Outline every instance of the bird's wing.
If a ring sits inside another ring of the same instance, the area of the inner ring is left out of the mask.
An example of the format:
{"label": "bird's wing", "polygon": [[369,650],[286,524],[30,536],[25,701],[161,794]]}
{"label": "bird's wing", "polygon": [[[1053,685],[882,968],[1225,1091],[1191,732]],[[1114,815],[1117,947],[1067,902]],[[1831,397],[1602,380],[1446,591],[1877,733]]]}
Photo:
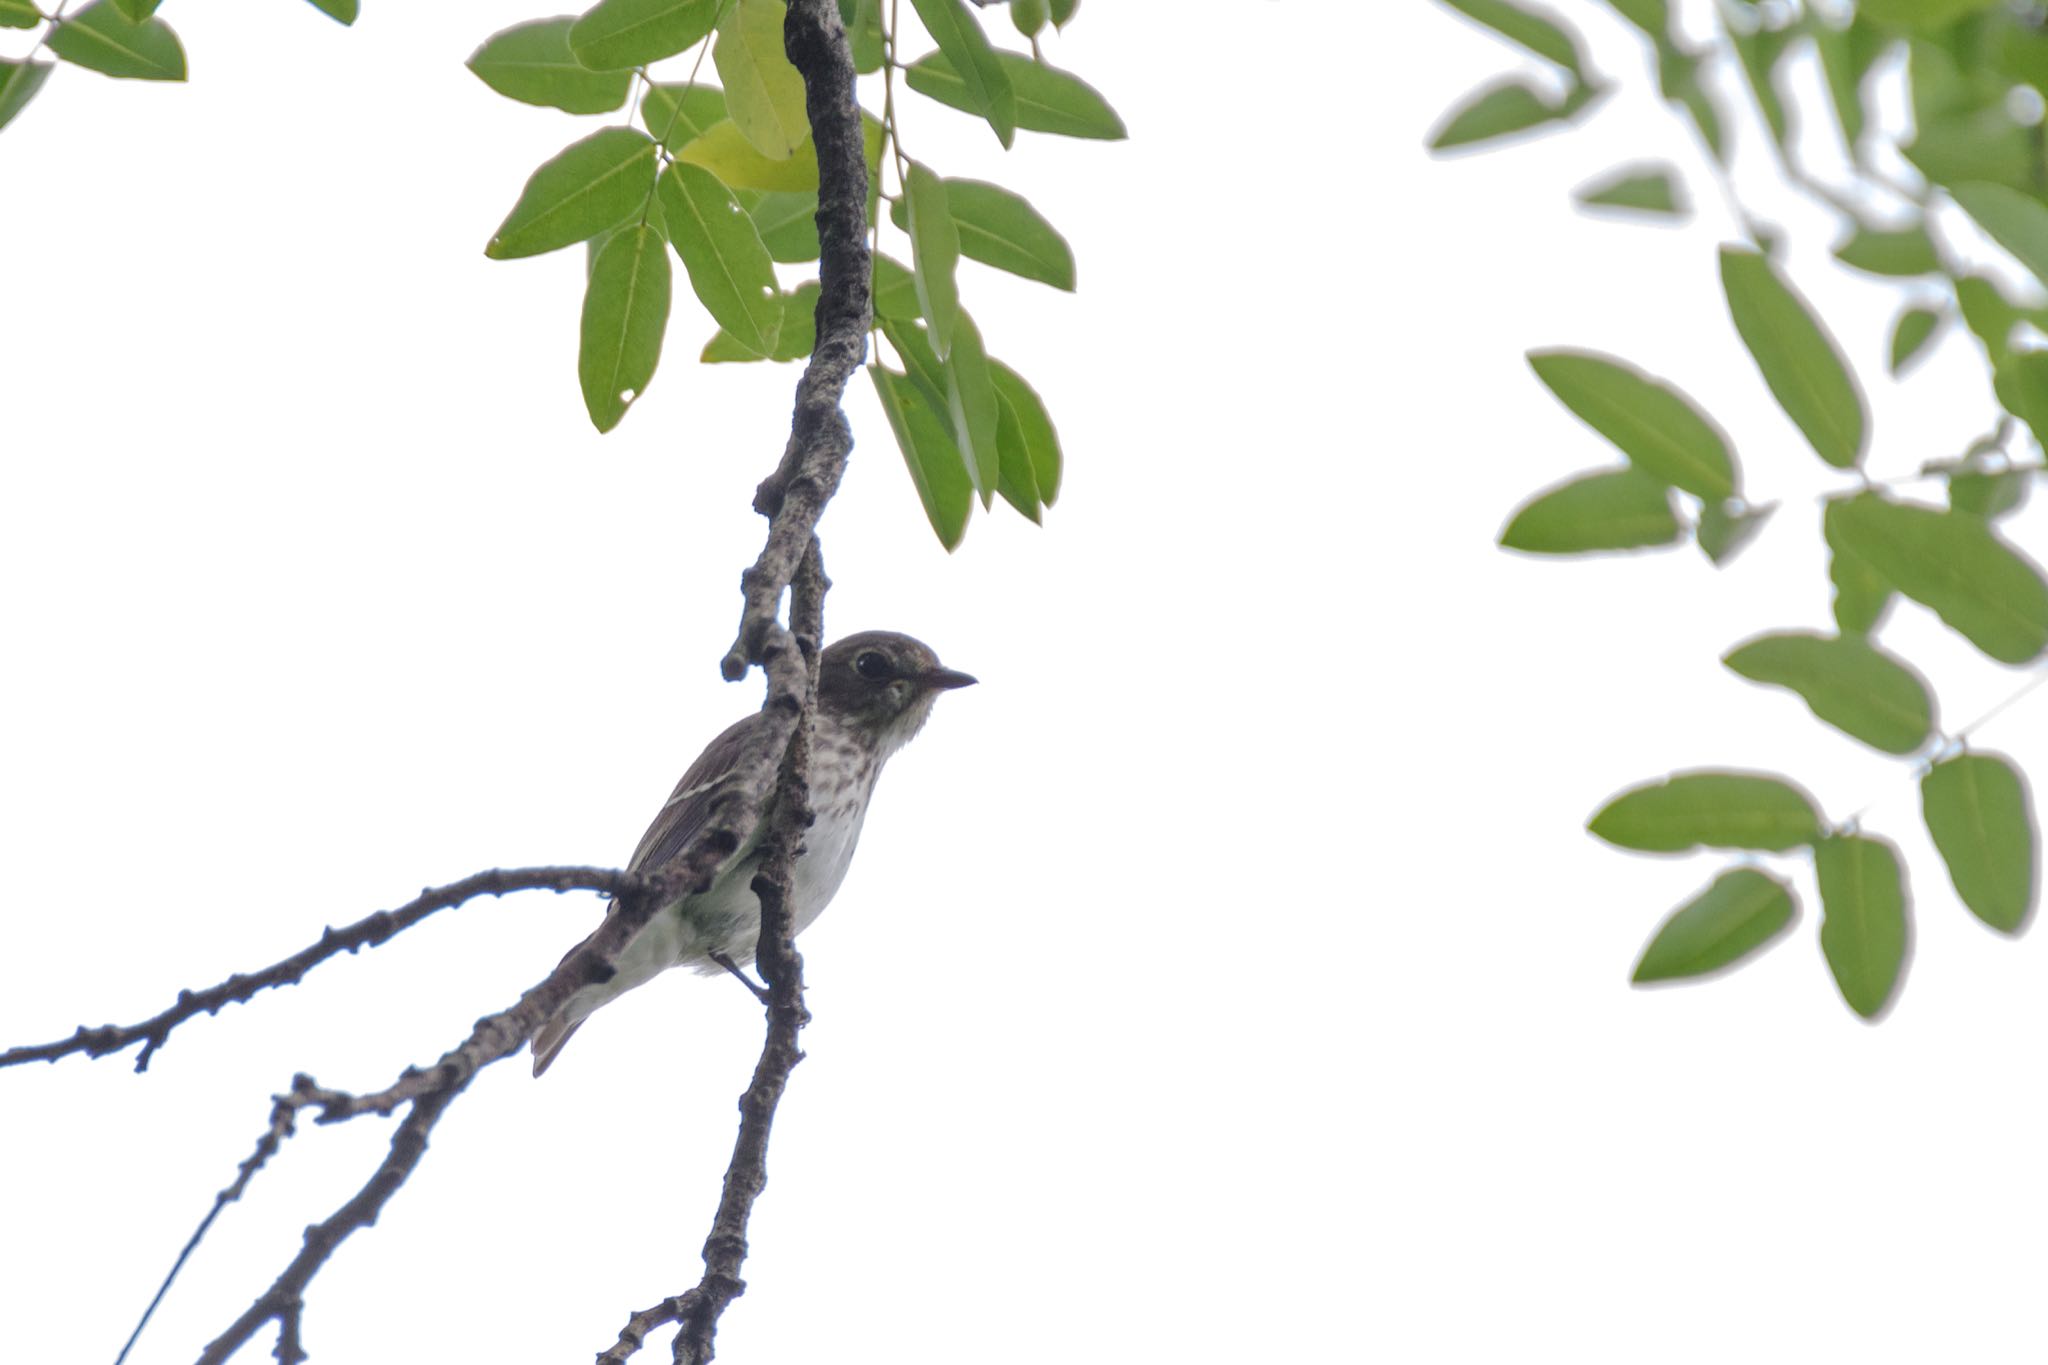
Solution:
{"label": "bird's wing", "polygon": [[745,739],[762,721],[761,713],[754,713],[733,724],[715,738],[689,767],[641,839],[627,870],[637,872],[656,870],[675,858],[705,824],[717,795],[731,782]]}

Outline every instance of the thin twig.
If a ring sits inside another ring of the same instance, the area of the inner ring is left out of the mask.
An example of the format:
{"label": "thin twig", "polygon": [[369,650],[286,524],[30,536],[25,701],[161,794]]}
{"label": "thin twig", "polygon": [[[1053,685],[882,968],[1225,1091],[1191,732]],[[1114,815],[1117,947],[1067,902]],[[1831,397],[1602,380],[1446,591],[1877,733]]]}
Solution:
{"label": "thin twig", "polygon": [[182,990],[173,1005],[139,1024],[81,1027],[68,1039],[0,1051],[0,1067],[55,1060],[75,1053],[99,1058],[141,1042],[145,1044],[134,1065],[141,1073],[175,1027],[200,1014],[214,1014],[228,1004],[245,1002],[263,990],[297,983],[314,967],[336,956],[378,946],[432,914],[483,895],[500,896],[522,890],[595,890],[616,896],[640,882],[637,875],[606,868],[565,866],[485,871],[440,888],[426,888],[418,898],[394,910],[379,911],[339,930],[329,926],[315,943],[282,960],[254,972],[239,973],[201,991]]}

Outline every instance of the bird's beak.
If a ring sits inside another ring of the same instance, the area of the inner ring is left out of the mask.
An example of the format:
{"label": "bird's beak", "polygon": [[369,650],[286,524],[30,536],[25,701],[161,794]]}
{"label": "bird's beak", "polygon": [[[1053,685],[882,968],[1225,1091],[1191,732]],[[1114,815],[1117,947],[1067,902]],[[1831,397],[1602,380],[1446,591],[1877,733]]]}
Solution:
{"label": "bird's beak", "polygon": [[942,667],[933,669],[918,675],[917,680],[922,686],[935,690],[949,690],[977,684],[978,679],[963,672]]}

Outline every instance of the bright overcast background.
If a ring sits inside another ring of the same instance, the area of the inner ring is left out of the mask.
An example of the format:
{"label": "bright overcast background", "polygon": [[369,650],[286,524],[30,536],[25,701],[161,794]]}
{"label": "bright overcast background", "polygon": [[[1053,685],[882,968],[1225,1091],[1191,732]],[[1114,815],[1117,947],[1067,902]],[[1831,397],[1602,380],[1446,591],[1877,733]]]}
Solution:
{"label": "bright overcast background", "polygon": [[[1771,403],[1720,303],[1712,249],[1730,228],[1683,126],[1645,91],[1642,44],[1601,6],[1561,3],[1627,90],[1577,129],[1486,155],[1431,162],[1420,148],[1441,109],[1521,57],[1427,3],[1086,4],[1047,54],[1101,88],[1131,128],[1118,145],[1022,135],[1007,157],[976,121],[912,97],[905,134],[920,160],[1024,191],[1074,244],[1081,286],[1071,297],[965,265],[963,292],[989,343],[1046,395],[1069,460],[1061,499],[1041,531],[1000,508],[940,551],[864,379],[849,401],[859,445],[824,526],[830,631],[903,629],[979,677],[891,767],[851,878],[804,946],[814,1021],[781,1115],[724,1361],[1381,1360],[2038,1360],[2043,1338],[2043,945],[1999,940],[1962,910],[1918,828],[1913,775],[1718,665],[1747,634],[1827,622],[1816,495],[1841,486]],[[530,6],[368,4],[352,32],[286,0],[168,4],[192,60],[186,88],[61,72],[0,139],[4,828],[10,903],[0,960],[0,1044],[133,1018],[419,890],[491,866],[623,861],[684,764],[760,694],[717,677],[763,525],[746,504],[784,443],[795,368],[693,365],[710,325],[680,293],[660,374],[618,431],[593,434],[574,383],[582,253],[491,263],[481,250],[533,166],[597,124],[497,97],[461,61]],[[316,1362],[589,1359],[633,1311],[692,1284],[762,1022],[736,984],[674,974],[607,1010],[537,1083],[523,1055],[487,1072],[440,1126],[421,1172],[315,1282],[304,1336]],[[544,974],[596,918],[594,900],[534,895],[447,912],[394,943],[180,1030],[141,1078],[124,1057],[0,1073],[0,1357],[106,1363],[294,1072],[364,1090],[438,1054]],[[1914,873],[1917,951],[1891,1017],[1873,1028],[1841,1005],[1818,950],[1809,874],[1799,926],[1763,958],[1715,984],[1639,993],[1625,983],[1640,943],[1716,864],[1623,856],[1583,834],[1585,816],[1623,785],[1698,764],[1777,768],[1902,846]],[[1720,573],[1693,551],[1551,564],[1494,549],[1503,517],[1534,488],[1613,457],[1530,377],[1520,353],[1550,344],[1614,351],[1686,388],[1733,433],[1754,497],[1784,504],[1760,544]],[[198,1253],[136,1359],[186,1361],[256,1295],[383,1151],[386,1124],[302,1130]],[[1954,335],[1901,387],[1881,377],[1896,290],[1832,266],[1822,217],[1764,199],[1802,240],[1788,263],[1871,389],[1878,474],[1956,452],[1994,416],[1980,358]],[[1642,155],[1686,166],[1703,213],[1678,230],[1575,217],[1570,187]],[[1906,605],[1885,636],[1931,675],[1952,729],[2020,684]],[[2048,758],[2048,698],[1981,733],[2037,771]]]}

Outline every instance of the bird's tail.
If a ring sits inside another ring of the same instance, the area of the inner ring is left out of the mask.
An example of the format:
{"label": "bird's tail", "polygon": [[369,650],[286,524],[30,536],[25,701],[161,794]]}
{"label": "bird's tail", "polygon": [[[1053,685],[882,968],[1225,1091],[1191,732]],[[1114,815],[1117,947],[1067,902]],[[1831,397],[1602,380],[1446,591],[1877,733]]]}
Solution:
{"label": "bird's tail", "polygon": [[565,1010],[547,1021],[534,1036],[531,1046],[533,1058],[533,1076],[538,1077],[546,1071],[567,1041],[571,1038],[583,1022],[582,1018],[571,1018]]}

